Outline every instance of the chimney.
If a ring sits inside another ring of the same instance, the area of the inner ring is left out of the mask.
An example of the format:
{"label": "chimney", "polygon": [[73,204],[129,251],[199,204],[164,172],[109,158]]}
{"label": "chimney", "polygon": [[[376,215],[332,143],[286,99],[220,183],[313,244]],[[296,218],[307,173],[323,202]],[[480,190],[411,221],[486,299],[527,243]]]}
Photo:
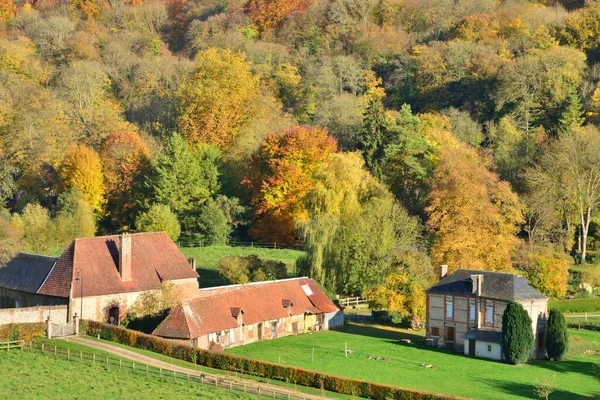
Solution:
{"label": "chimney", "polygon": [[440,265],[439,268],[439,278],[440,280],[447,276],[448,272],[448,265]]}
{"label": "chimney", "polygon": [[132,246],[131,241],[131,236],[125,233],[119,236],[120,245],[119,258],[119,273],[122,281],[131,281],[131,256],[132,258],[131,249]]}
{"label": "chimney", "polygon": [[482,286],[484,278],[484,275],[478,275],[477,288],[477,295],[480,296],[482,295]]}
{"label": "chimney", "polygon": [[188,260],[189,263],[192,268],[192,270],[196,270],[196,261],[194,257],[190,257]]}
{"label": "chimney", "polygon": [[474,294],[477,296],[481,296],[482,292],[482,285],[484,276],[480,274],[476,274],[478,275],[471,275],[470,277],[472,281],[472,294]]}

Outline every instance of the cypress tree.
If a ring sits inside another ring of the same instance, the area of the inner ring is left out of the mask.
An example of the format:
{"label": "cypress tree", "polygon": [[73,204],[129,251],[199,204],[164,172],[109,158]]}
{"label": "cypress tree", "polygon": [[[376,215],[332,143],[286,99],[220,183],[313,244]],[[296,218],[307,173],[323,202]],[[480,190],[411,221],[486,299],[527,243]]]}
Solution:
{"label": "cypress tree", "polygon": [[516,364],[522,364],[528,360],[534,345],[534,337],[532,327],[532,320],[521,304],[513,301],[507,305],[502,318],[502,326],[503,352],[506,360],[511,363]]}
{"label": "cypress tree", "polygon": [[549,358],[559,360],[563,359],[568,349],[568,333],[565,318],[561,311],[557,309],[550,309],[547,325],[547,329],[546,348]]}
{"label": "cypress tree", "polygon": [[375,176],[381,178],[381,166],[384,155],[386,143],[386,122],[385,109],[381,99],[375,97],[370,99],[363,116],[363,127],[358,137],[357,148],[362,153],[368,170]]}

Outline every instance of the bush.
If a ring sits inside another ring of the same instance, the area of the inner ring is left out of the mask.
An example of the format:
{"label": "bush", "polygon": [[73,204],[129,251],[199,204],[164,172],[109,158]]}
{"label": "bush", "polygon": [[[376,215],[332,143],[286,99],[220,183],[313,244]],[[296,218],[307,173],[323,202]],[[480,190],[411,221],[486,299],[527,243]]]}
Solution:
{"label": "bush", "polygon": [[11,341],[18,340],[24,340],[28,341],[32,340],[36,337],[40,337],[44,336],[46,331],[46,327],[45,323],[24,323],[20,324],[16,324],[0,325],[0,339],[11,340]]}
{"label": "bush", "polygon": [[208,367],[262,377],[330,391],[352,396],[359,396],[372,399],[432,400],[439,399],[451,399],[451,397],[364,381],[266,362],[223,353],[214,353],[209,351],[178,344],[171,341],[154,336],[136,332],[123,328],[103,323],[91,321],[85,321],[82,325],[90,336],[100,335],[101,338],[132,346]]}
{"label": "bush", "polygon": [[547,325],[547,329],[546,348],[549,358],[559,360],[563,359],[568,349],[568,333],[565,319],[563,313],[556,309],[550,309]]}
{"label": "bush", "polygon": [[230,256],[222,257],[219,261],[219,272],[229,283],[236,284],[243,284],[251,282],[280,279],[287,278],[287,267],[283,262],[272,260],[264,260],[254,255],[250,255],[245,257],[235,256]]}
{"label": "bush", "polygon": [[503,343],[502,345],[505,359],[511,363],[516,364],[522,364],[528,360],[534,345],[534,337],[532,327],[532,320],[521,304],[512,301],[507,305],[502,318],[502,335]]}

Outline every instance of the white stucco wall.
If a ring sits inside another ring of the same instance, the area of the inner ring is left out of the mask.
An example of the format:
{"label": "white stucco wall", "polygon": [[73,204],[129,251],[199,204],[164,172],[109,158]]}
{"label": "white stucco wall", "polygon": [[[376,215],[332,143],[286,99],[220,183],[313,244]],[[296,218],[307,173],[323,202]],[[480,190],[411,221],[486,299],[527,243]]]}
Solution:
{"label": "white stucco wall", "polygon": [[[493,343],[478,341],[476,341],[475,353],[476,357],[491,359],[496,360],[502,360],[502,350],[501,345],[497,343]],[[464,354],[469,356],[469,344],[470,340],[466,339],[464,341]],[[491,351],[488,351],[488,346],[491,346]]]}

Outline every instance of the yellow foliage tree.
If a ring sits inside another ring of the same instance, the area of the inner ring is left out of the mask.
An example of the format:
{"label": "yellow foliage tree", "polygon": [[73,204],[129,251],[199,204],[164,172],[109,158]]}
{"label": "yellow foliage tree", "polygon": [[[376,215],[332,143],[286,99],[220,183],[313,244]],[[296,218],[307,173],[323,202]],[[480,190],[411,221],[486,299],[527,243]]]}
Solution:
{"label": "yellow foliage tree", "polygon": [[440,161],[434,171],[431,183],[430,204],[426,209],[429,216],[428,229],[435,234],[435,242],[431,249],[432,259],[435,263],[449,265],[450,272],[459,268],[466,268],[496,271],[512,271],[511,257],[518,242],[516,235],[523,220],[522,205],[508,183],[501,181],[494,173],[490,172],[477,152],[468,146],[444,147]]}
{"label": "yellow foliage tree", "polygon": [[542,248],[527,252],[522,263],[519,267],[522,269],[530,284],[544,294],[551,297],[558,298],[565,296],[567,290],[569,261],[562,252],[557,251],[551,248]]}
{"label": "yellow foliage tree", "polygon": [[65,189],[73,187],[77,189],[91,206],[93,211],[98,215],[102,214],[104,206],[106,202],[105,197],[104,181],[102,169],[102,162],[99,155],[92,149],[84,145],[73,145],[69,151],[63,163],[60,174]]}
{"label": "yellow foliage tree", "polygon": [[223,50],[211,48],[197,55],[198,62],[189,82],[182,87],[179,95],[182,112],[179,122],[180,128],[187,140],[192,143],[209,143],[221,149],[228,149],[241,130],[250,120],[255,111],[255,102],[259,95],[259,79],[252,74],[250,63],[246,61],[245,56],[227,49]]}

